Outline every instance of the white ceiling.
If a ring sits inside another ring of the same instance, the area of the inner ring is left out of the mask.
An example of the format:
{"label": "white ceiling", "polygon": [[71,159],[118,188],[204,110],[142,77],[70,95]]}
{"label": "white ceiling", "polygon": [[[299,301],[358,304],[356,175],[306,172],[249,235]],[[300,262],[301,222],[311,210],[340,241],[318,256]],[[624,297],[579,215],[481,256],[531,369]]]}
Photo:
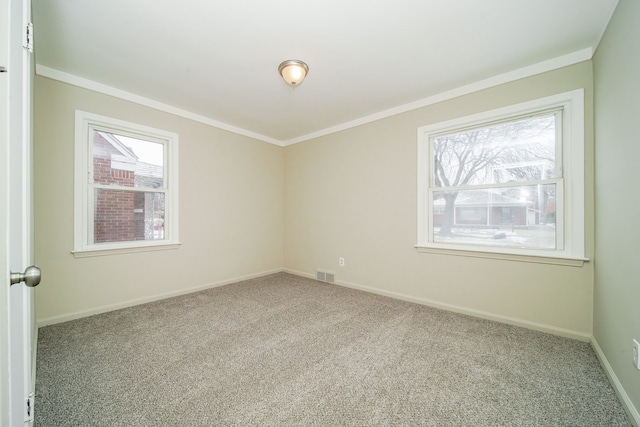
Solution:
{"label": "white ceiling", "polygon": [[[426,100],[462,87],[490,81],[498,75],[518,76],[523,73],[544,70],[591,58],[618,0],[297,0],[208,0],[33,0],[37,73],[90,87],[111,88],[127,92],[130,98],[165,105],[238,132],[283,145],[379,117],[387,112],[413,108]],[[280,62],[287,59],[301,59],[311,67],[305,83],[294,89],[284,83],[276,70]]]}

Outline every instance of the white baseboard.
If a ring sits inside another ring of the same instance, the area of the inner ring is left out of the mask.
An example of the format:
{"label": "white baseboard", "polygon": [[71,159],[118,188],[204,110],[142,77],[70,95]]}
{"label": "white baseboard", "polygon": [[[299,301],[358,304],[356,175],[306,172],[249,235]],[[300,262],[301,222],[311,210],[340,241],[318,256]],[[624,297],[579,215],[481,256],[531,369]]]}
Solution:
{"label": "white baseboard", "polygon": [[54,316],[41,319],[37,319],[37,326],[41,327],[102,313],[156,301],[177,296],[183,295],[229,284],[282,272],[284,269],[275,269],[273,270],[237,277],[184,289],[157,294],[152,296],[134,299],[112,304],[79,311],[62,315]]}
{"label": "white baseboard", "polygon": [[[336,280],[335,284],[346,287],[406,301],[480,318],[513,325],[578,340],[586,342],[590,341],[591,335],[577,331],[571,330],[511,317],[499,315],[493,313],[472,309],[440,302],[428,299],[391,291],[383,290],[367,286]],[[315,279],[315,274],[307,273],[289,269],[284,269],[285,272],[304,277]]]}
{"label": "white baseboard", "polygon": [[[335,284],[380,295],[416,303],[472,316],[509,324],[578,340],[590,342],[602,366],[630,419],[636,427],[640,427],[640,414],[627,394],[608,361],[602,350],[593,336],[580,332],[510,317],[443,303],[423,298],[416,297],[400,293],[378,289],[357,284],[336,280]],[[288,269],[283,269],[288,273],[308,278],[315,279],[315,274]]]}
{"label": "white baseboard", "polygon": [[[335,281],[337,285],[372,293],[384,296],[477,317],[522,327],[578,340],[590,342],[601,364],[613,387],[631,420],[636,426],[640,427],[640,413],[627,394],[601,348],[594,337],[580,332],[510,317],[448,304],[400,293],[375,288],[343,281]],[[281,272],[285,272],[299,276],[315,279],[315,274],[284,268],[286,269],[276,269],[197,286],[189,288],[126,301],[120,303],[102,306],[87,310],[37,320],[38,327],[54,324],[129,307],[159,300],[200,291]]]}
{"label": "white baseboard", "polygon": [[640,427],[640,414],[623,387],[605,355],[594,336],[591,339],[591,344],[599,360],[615,391],[624,407],[632,422],[634,422],[637,427]]}

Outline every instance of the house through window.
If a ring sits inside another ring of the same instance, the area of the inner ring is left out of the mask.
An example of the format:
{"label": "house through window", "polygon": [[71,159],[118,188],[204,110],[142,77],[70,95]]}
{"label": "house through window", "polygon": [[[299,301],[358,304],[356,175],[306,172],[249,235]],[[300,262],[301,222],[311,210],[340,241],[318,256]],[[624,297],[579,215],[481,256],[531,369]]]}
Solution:
{"label": "house through window", "polygon": [[583,258],[583,197],[583,125],[581,93],[575,92],[419,129],[419,202],[418,247],[491,252],[573,258]]}
{"label": "house through window", "polygon": [[82,112],[77,112],[77,122],[76,161],[76,252],[153,246],[177,243],[177,174],[175,170],[177,151],[177,135]]}

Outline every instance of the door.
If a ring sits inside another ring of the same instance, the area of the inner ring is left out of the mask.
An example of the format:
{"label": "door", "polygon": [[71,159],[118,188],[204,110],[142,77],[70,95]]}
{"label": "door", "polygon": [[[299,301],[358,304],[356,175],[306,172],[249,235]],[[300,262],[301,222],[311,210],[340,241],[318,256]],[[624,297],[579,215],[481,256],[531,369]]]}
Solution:
{"label": "door", "polygon": [[0,285],[9,290],[3,302],[0,317],[7,320],[8,332],[0,337],[7,341],[8,352],[4,353],[3,360],[8,366],[2,370],[8,373],[7,385],[3,384],[3,402],[0,408],[9,415],[3,415],[0,421],[12,427],[33,425],[33,405],[36,326],[34,316],[34,289],[23,282],[12,283],[18,277],[10,272],[24,272],[33,262],[32,233],[32,194],[31,171],[32,105],[31,101],[33,74],[32,31],[28,31],[30,19],[30,0],[4,0],[0,3],[3,8],[1,25],[9,31],[3,31],[1,42],[9,47],[2,57],[5,70],[1,74],[3,88],[0,101],[7,107],[2,110],[3,136],[2,170],[9,172],[4,175],[7,181],[0,190],[6,195],[4,209],[0,216],[6,231],[3,235],[4,260],[2,270],[6,282]]}

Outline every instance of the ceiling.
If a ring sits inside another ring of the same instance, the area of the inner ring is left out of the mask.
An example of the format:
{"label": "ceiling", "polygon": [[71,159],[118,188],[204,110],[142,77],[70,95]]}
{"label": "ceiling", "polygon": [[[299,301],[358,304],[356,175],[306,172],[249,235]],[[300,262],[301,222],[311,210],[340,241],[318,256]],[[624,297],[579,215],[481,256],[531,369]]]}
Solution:
{"label": "ceiling", "polygon": [[[166,0],[33,0],[37,73],[121,94],[150,105],[160,105],[230,130],[283,146],[381,117],[385,114],[415,108],[431,98],[482,82],[489,86],[496,76],[515,76],[549,69],[591,58],[618,0],[285,0],[183,1]],[[305,82],[296,88],[286,86],[276,68],[285,59],[302,59],[311,68]]]}

